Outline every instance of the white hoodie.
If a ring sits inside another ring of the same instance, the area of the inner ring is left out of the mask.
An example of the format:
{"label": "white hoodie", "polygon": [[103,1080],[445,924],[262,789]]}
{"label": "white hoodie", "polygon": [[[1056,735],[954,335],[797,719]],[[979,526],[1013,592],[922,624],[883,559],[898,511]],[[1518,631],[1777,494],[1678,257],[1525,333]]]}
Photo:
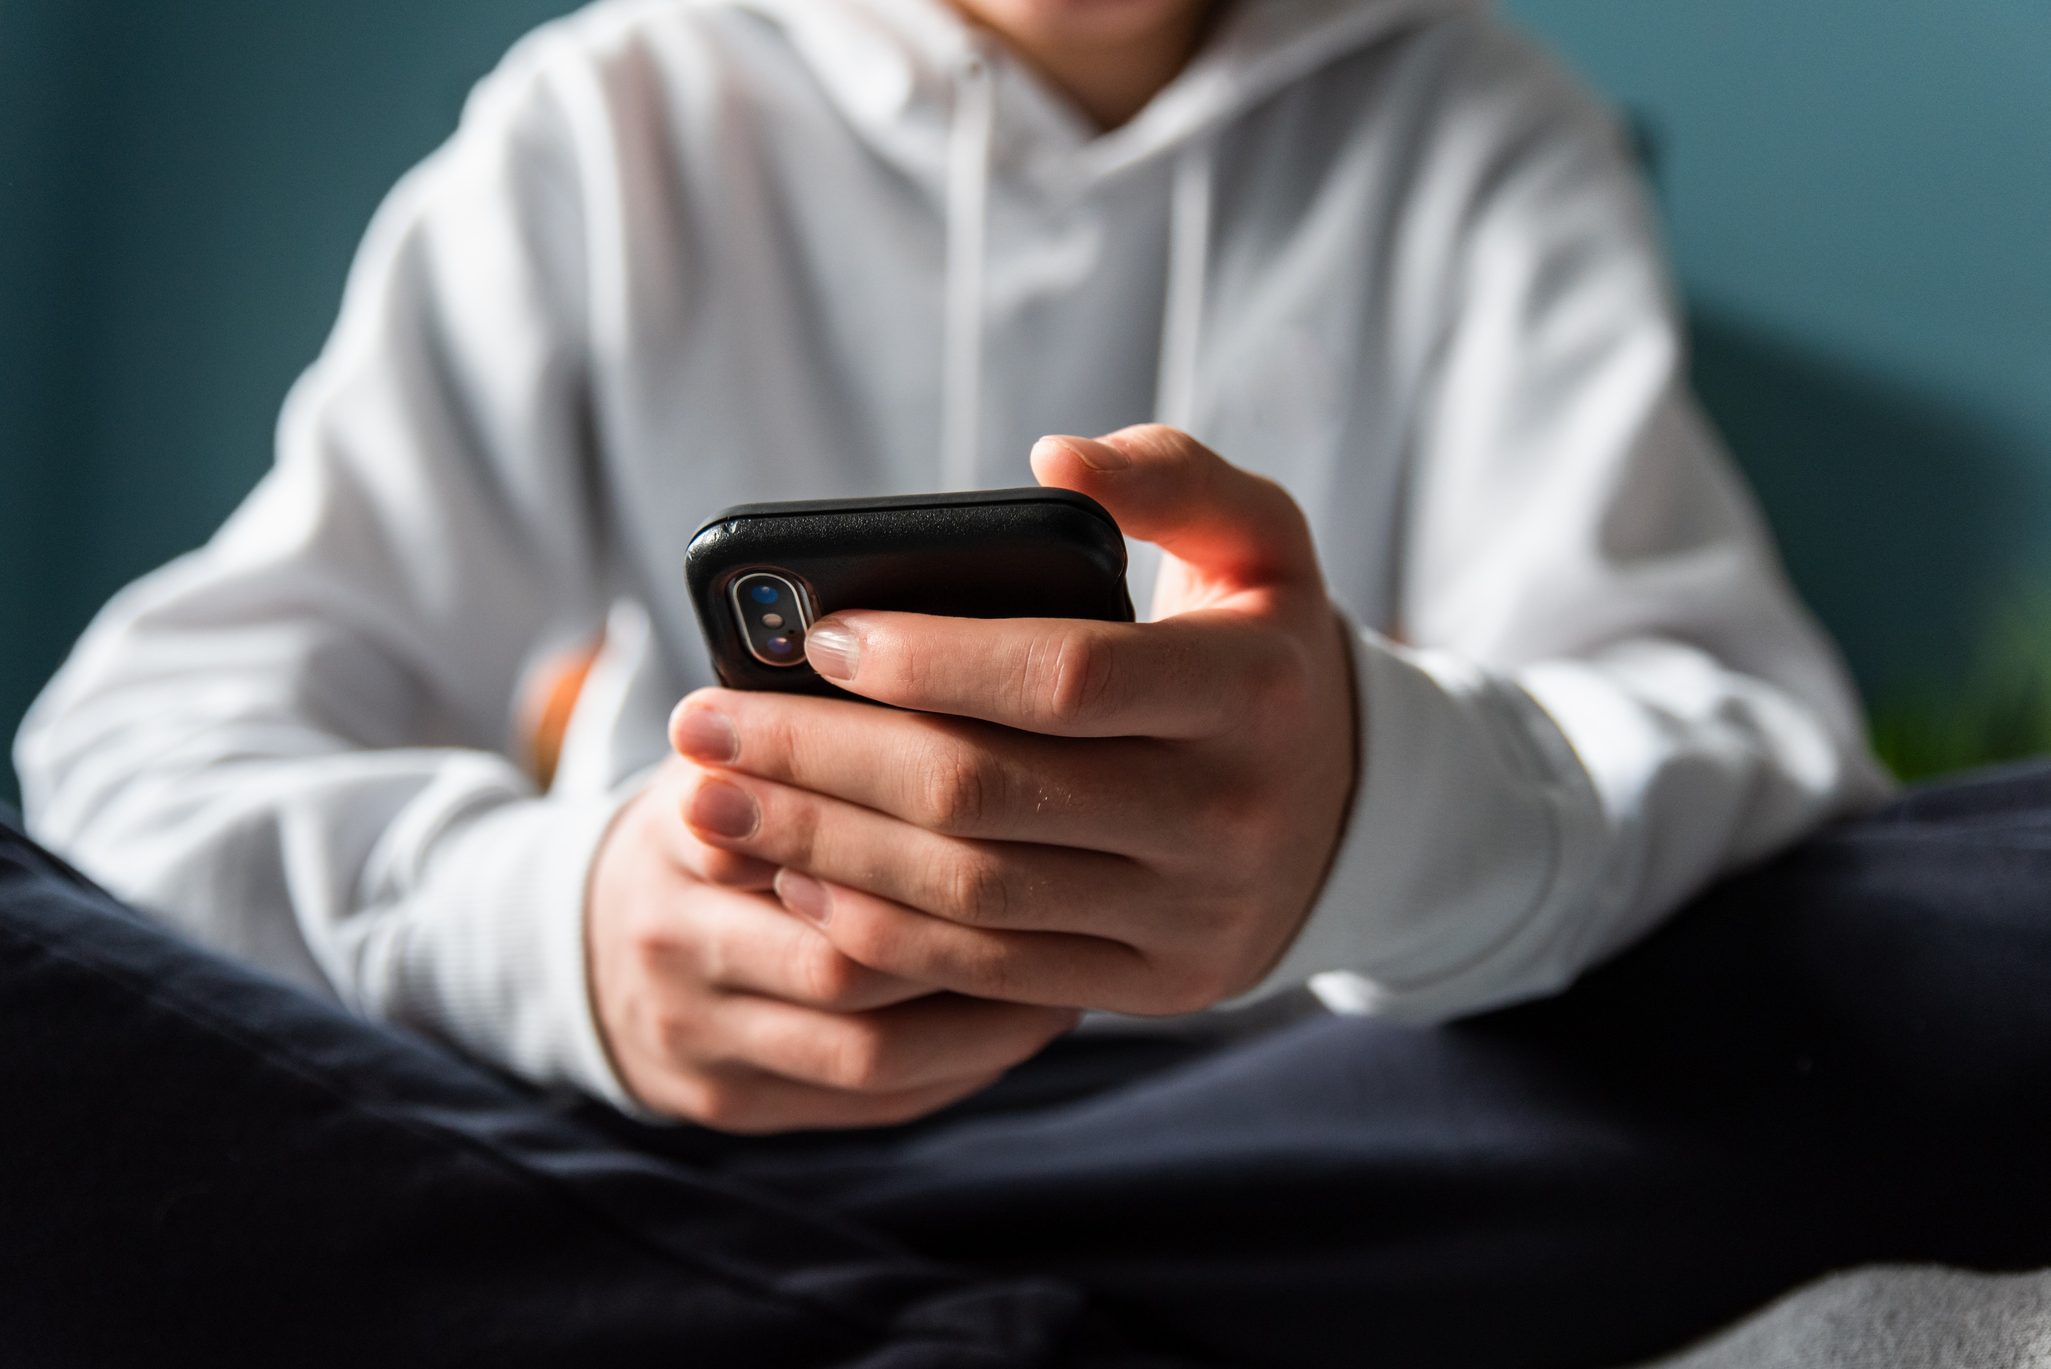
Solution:
{"label": "white hoodie", "polygon": [[[1198,58],[1131,123],[1105,134],[937,0],[607,0],[526,40],[475,94],[455,140],[399,186],[370,229],[331,342],[286,405],[277,467],[212,543],[119,595],[36,706],[17,749],[33,827],[111,885],[221,946],[529,1076],[624,1100],[591,1018],[581,932],[587,865],[631,778],[660,758],[674,700],[711,677],[679,571],[685,537],[731,502],[1025,483],[1033,438],[1160,418],[1288,486],[1311,516],[1334,598],[1356,623],[1364,770],[1333,871],[1304,931],[1264,990],[1308,982],[1330,1009],[1434,1020],[1553,991],[1648,929],[1706,880],[1881,792],[1840,665],[1788,592],[1750,504],[1684,387],[1681,334],[1630,160],[1608,117],[1550,63],[1466,0],[1239,0]],[[575,713],[557,786],[539,794],[516,761],[512,716],[524,674],[544,652],[610,621],[609,646]]]}

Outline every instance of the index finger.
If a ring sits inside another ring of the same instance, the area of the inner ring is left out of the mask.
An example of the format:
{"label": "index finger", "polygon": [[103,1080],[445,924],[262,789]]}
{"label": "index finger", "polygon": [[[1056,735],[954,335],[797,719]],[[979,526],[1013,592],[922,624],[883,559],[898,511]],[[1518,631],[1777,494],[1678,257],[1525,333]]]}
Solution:
{"label": "index finger", "polygon": [[902,707],[981,720],[1055,736],[1188,738],[1218,735],[1242,723],[1251,703],[1273,699],[1271,687],[1289,677],[1300,650],[1289,636],[1227,609],[1187,613],[1155,623],[1117,623],[1062,619],[972,619],[874,611],[840,612],[819,621],[807,635],[808,660],[821,675],[854,694]]}

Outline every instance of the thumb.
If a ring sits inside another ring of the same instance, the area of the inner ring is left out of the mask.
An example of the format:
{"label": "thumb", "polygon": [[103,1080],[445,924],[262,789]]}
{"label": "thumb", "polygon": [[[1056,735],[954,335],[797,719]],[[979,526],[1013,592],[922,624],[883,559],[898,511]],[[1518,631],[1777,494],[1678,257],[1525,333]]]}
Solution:
{"label": "thumb", "polygon": [[1127,535],[1155,544],[1210,579],[1253,585],[1317,581],[1321,578],[1307,522],[1289,494],[1277,483],[1234,466],[1181,430],[1152,424],[1128,427],[1098,439],[1070,436],[1043,436],[1031,451],[1032,466],[1040,484],[1084,493],[1104,505]]}

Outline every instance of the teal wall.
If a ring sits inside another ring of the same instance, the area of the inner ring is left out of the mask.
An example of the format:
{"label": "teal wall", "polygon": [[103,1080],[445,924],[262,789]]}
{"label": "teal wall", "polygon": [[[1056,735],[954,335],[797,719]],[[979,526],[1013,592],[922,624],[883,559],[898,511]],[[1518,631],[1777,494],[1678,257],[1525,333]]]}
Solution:
{"label": "teal wall", "polygon": [[[521,32],[570,6],[560,0],[184,0],[163,4],[86,0],[0,0],[0,738],[11,739],[21,712],[97,606],[125,582],[204,539],[266,467],[274,421],[286,389],[326,336],[357,239],[390,183],[448,134],[468,88]],[[0,800],[13,794],[12,768],[0,763]]]}
{"label": "teal wall", "polygon": [[1677,263],[1696,318],[1697,380],[1765,500],[1798,581],[1844,643],[1870,696],[1947,679],[1995,603],[2051,576],[2051,3],[2039,0],[1861,0],[1854,4],[1771,0],[1511,0],[1507,9],[1562,48],[1600,88],[1639,114],[1649,132]]}
{"label": "teal wall", "polygon": [[[1765,0],[1511,0],[1508,8],[1639,113],[1653,145],[1683,278],[1698,311],[1698,376],[1782,530],[1797,577],[1846,645],[1869,692],[1943,673],[1986,602],[2051,565],[2051,10],[2042,0],[1879,0],[1821,5]],[[21,710],[98,603],[128,579],[202,539],[263,469],[279,399],[324,336],[356,238],[384,189],[451,127],[465,88],[518,33],[563,7],[554,0],[193,1],[156,5],[90,0],[0,0],[0,735],[10,735]]]}

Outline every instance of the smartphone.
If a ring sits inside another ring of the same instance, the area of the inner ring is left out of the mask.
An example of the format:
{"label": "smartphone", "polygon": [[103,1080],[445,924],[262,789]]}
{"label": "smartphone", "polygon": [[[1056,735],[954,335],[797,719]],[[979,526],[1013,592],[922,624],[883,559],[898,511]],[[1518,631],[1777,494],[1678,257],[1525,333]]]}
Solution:
{"label": "smartphone", "polygon": [[684,557],[688,588],[718,676],[727,687],[834,695],[844,692],[819,677],[805,661],[804,635],[819,617],[850,608],[981,618],[1044,617],[1133,621],[1123,536],[1107,510],[1087,496],[1063,490],[1024,488],[978,492],[753,504],[724,509],[694,533]]}

